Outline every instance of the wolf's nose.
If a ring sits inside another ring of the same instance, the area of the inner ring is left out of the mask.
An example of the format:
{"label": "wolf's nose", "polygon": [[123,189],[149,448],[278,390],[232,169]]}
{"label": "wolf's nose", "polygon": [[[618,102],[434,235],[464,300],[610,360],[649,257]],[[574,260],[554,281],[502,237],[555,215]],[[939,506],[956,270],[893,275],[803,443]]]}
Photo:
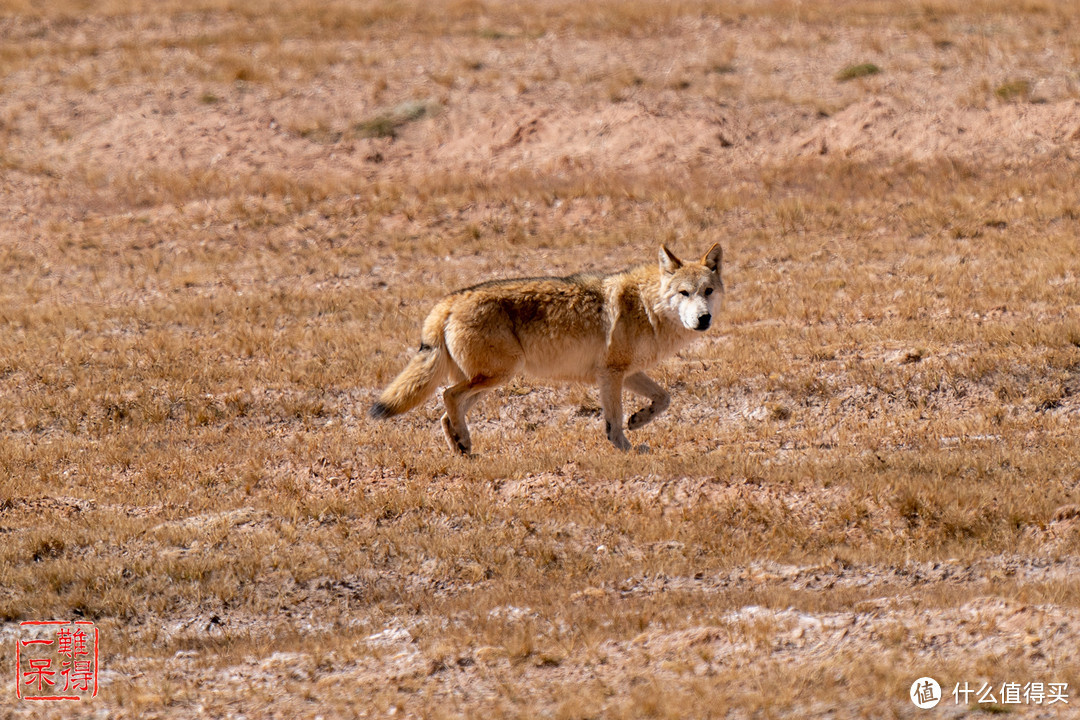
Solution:
{"label": "wolf's nose", "polygon": [[711,314],[706,314],[699,317],[697,327],[698,330],[706,330],[710,326],[711,320]]}

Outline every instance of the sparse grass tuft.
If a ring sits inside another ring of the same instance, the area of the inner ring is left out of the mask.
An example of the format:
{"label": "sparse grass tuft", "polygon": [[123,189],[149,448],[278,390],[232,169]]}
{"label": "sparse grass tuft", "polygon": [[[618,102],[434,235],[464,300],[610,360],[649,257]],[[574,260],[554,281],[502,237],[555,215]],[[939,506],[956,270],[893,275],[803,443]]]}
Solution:
{"label": "sparse grass tuft", "polygon": [[634,90],[643,86],[645,82],[644,78],[629,68],[622,68],[610,74],[607,83],[607,96],[611,102],[616,103],[627,101]]}
{"label": "sparse grass tuft", "polygon": [[1022,101],[1030,100],[1032,88],[1031,84],[1028,80],[1020,79],[1014,79],[1006,82],[998,86],[994,91],[994,95],[1000,100],[1005,102]]}
{"label": "sparse grass tuft", "polygon": [[401,128],[410,123],[420,119],[437,113],[439,109],[438,104],[428,101],[417,100],[399,104],[390,109],[376,114],[355,124],[354,129],[361,137],[378,138],[395,138]]}
{"label": "sparse grass tuft", "polygon": [[706,68],[708,72],[724,75],[730,74],[736,72],[736,61],[737,47],[734,40],[728,40],[727,42],[715,48],[711,49],[706,61]]}
{"label": "sparse grass tuft", "polygon": [[835,75],[835,79],[839,82],[846,82],[855,79],[875,75],[881,73],[881,68],[875,64],[867,62],[849,66],[844,68]]}

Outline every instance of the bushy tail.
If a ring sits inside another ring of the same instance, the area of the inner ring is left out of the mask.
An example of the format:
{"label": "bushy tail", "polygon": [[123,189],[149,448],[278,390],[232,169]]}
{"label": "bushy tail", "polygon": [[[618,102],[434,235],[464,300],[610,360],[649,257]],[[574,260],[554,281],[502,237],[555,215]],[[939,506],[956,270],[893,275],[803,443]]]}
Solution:
{"label": "bushy tail", "polygon": [[422,403],[432,395],[446,375],[449,357],[445,348],[431,345],[425,343],[404,369],[386,389],[378,400],[369,410],[370,417],[377,419],[388,418],[409,411]]}

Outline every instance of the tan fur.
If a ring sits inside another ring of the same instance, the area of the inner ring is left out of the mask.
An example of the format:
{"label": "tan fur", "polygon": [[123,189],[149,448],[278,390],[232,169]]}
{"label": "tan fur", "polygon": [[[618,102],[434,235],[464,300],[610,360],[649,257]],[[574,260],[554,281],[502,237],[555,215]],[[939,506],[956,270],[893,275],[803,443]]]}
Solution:
{"label": "tan fur", "polygon": [[441,421],[451,450],[470,453],[471,441],[465,417],[470,407],[486,392],[519,374],[543,379],[597,383],[609,439],[619,450],[631,447],[623,432],[622,385],[651,402],[628,419],[631,431],[644,425],[669,406],[669,395],[643,372],[683,347],[710,325],[713,303],[723,295],[720,248],[716,244],[699,262],[684,264],[663,246],[657,263],[606,276],[586,274],[560,278],[527,278],[496,281],[457,291],[441,299],[424,322],[421,349],[370,410],[371,417],[384,418],[405,412],[425,401],[446,378],[454,383],[442,393],[446,411]]}

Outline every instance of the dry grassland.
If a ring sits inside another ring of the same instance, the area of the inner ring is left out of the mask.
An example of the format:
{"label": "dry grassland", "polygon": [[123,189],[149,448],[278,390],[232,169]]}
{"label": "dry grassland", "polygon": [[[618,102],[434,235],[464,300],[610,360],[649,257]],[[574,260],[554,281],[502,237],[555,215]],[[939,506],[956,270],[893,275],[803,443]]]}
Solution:
{"label": "dry grassland", "polygon": [[[710,2],[449,0],[441,3],[363,2],[0,0],[0,676],[10,678],[19,620],[92,618],[102,633],[101,695],[78,712],[118,718],[243,717],[958,717],[974,709],[1063,718],[1061,706],[953,704],[954,683],[1070,682],[1070,708],[1080,705],[1080,182],[1080,9],[1075,2]],[[447,454],[435,404],[378,425],[364,411],[417,345],[421,318],[442,293],[492,277],[612,269],[653,260],[659,241],[687,255],[724,244],[727,304],[712,332],[655,374],[674,394],[670,412],[630,438],[653,452],[620,455],[604,440],[594,389],[511,384],[473,410],[474,459]],[[4,680],[0,716],[72,718],[75,708],[20,703]],[[916,711],[907,690],[919,675],[936,676],[948,693],[937,711]]]}

